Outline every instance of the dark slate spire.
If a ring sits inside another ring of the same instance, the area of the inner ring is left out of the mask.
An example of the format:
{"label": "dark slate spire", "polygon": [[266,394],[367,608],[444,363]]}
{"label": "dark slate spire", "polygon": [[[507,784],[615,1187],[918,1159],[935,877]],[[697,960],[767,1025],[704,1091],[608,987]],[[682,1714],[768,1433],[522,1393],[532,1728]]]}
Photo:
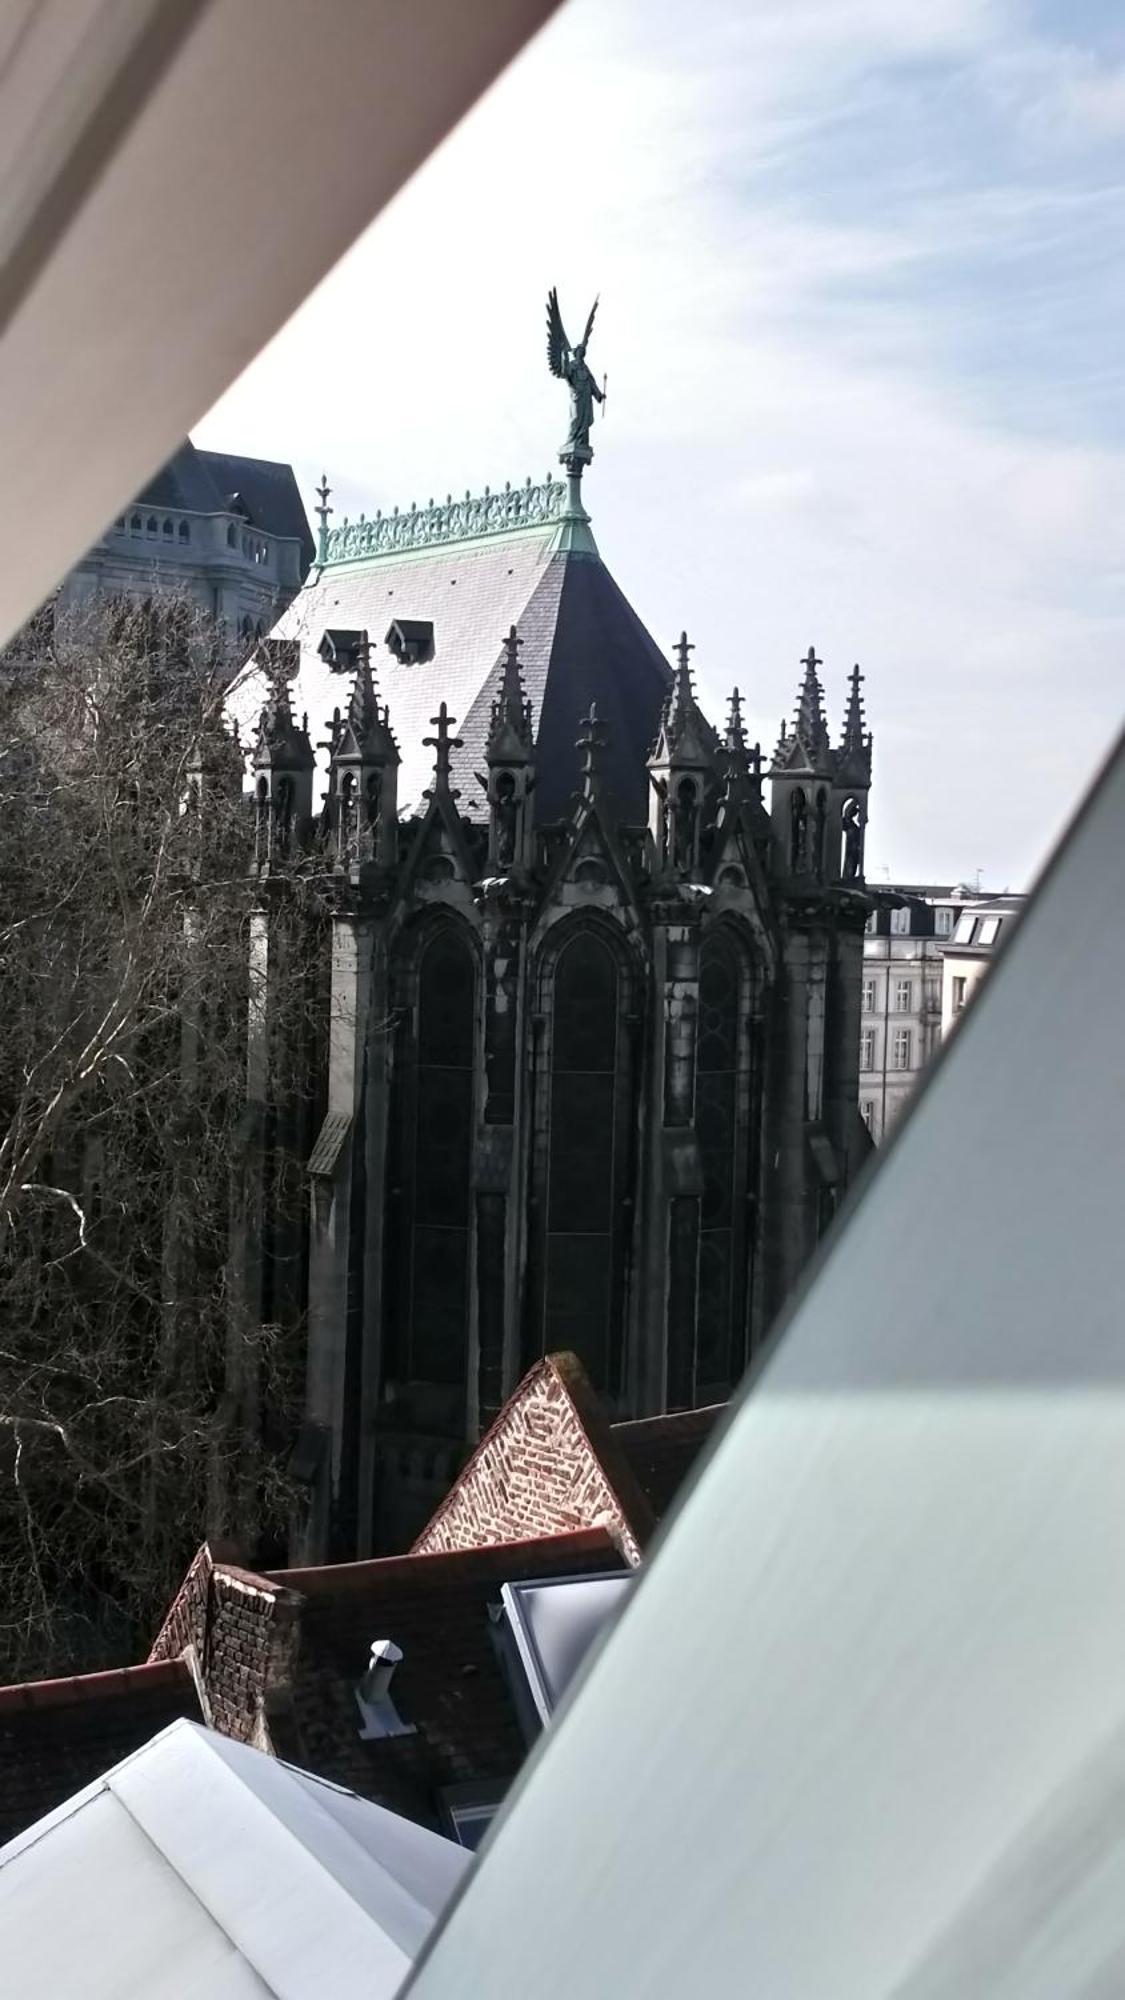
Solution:
{"label": "dark slate spire", "polygon": [[489,765],[530,763],[534,753],[531,707],[525,696],[518,656],[521,643],[516,626],[512,625],[505,641],[503,675],[499,693],[492,705],[490,726],[485,748],[485,757]]}

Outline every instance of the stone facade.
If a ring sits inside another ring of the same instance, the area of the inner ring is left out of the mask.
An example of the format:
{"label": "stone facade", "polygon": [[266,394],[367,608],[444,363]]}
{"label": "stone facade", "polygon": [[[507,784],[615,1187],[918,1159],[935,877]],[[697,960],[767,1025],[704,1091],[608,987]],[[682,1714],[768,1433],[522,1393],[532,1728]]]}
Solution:
{"label": "stone facade", "polygon": [[[253,782],[260,911],[255,921],[247,1157],[237,1310],[288,1330],[305,1355],[305,1422],[295,1459],[308,1497],[292,1546],[299,1561],[408,1547],[522,1374],[548,1351],[573,1349],[612,1418],[639,1418],[725,1400],[819,1239],[868,1144],[856,1116],[865,831],[871,753],[855,671],[838,744],[830,743],[815,653],[804,660],[796,710],[767,772],[746,735],[737,691],[721,734],[700,711],[684,638],[669,668],[612,581],[589,535],[576,549],[561,523],[511,526],[460,544],[440,508],[425,546],[412,550],[404,530],[339,542],[261,655]],[[300,926],[294,870],[315,885],[324,944],[308,976],[307,1036],[275,1033]],[[319,759],[300,709],[321,716],[336,692]],[[492,604],[512,614],[507,639],[489,621]]]}
{"label": "stone facade", "polygon": [[292,470],[289,465],[199,450],[188,440],[67,576],[60,592],[60,605],[71,610],[93,596],[141,600],[166,593],[185,598],[224,628],[233,647],[247,649],[267,632],[300,590],[313,554],[312,538]]}

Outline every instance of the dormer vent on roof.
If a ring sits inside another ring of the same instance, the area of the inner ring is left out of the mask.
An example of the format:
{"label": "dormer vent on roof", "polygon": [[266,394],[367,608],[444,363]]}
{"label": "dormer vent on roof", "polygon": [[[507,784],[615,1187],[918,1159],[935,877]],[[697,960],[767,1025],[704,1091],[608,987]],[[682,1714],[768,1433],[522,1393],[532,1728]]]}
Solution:
{"label": "dormer vent on roof", "polygon": [[358,668],[365,634],[362,630],[345,628],[326,628],[317,647],[318,654],[332,672],[354,674]]}
{"label": "dormer vent on roof", "polygon": [[434,654],[434,629],[432,620],[403,619],[394,620],[386,633],[384,642],[388,650],[399,663],[412,665],[425,663],[432,659]]}
{"label": "dormer vent on roof", "polygon": [[405,1723],[399,1715],[390,1696],[390,1687],[396,1669],[403,1660],[402,1650],[390,1639],[381,1639],[372,1643],[368,1668],[355,1690],[355,1698],[363,1720],[359,1734],[362,1741],[416,1734],[415,1725]]}

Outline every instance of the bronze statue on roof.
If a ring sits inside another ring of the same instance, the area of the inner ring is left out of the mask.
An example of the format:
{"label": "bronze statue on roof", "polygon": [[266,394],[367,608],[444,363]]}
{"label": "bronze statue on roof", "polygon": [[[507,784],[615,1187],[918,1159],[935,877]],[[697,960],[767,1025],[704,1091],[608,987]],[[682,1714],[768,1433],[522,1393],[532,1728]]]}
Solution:
{"label": "bronze statue on roof", "polygon": [[597,298],[590,311],[582,340],[577,346],[571,346],[563,326],[556,289],[551,287],[547,304],[547,348],[549,365],[553,374],[567,382],[571,392],[571,421],[567,439],[558,456],[571,472],[577,472],[593,458],[590,436],[594,413],[594,402],[605,402],[604,386],[600,388],[586,360],[586,351],[598,305]]}

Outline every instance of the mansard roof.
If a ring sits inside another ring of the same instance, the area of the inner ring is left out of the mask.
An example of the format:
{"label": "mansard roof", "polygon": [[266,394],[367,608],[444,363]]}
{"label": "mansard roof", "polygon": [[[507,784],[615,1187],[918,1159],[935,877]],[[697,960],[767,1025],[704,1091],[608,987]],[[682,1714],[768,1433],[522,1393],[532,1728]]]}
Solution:
{"label": "mansard roof", "polygon": [[[343,699],[340,677],[317,652],[325,629],[367,629],[372,636],[372,662],[401,754],[400,810],[416,809],[431,780],[431,755],[423,743],[443,699],[462,742],[451,771],[461,813],[483,819],[487,808],[474,774],[483,770],[493,705],[502,691],[506,634],[514,624],[520,641],[519,662],[536,738],[536,813],[541,823],[561,816],[577,787],[577,726],[593,701],[607,728],[606,784],[620,813],[642,821],[647,811],[646,761],[671,679],[668,663],[605,567],[588,533],[573,546],[564,483],[548,479],[542,485],[340,526],[323,536],[325,558],[276,629],[301,641],[301,665],[292,696],[296,712],[307,709],[314,738]],[[400,661],[384,638],[394,620],[432,621],[432,658]],[[262,702],[252,669],[236,702],[249,722]]]}
{"label": "mansard roof", "polygon": [[302,571],[307,570],[316,550],[292,467],[286,463],[202,450],[186,439],[168,462],[150,480],[133,504],[177,508],[187,512],[211,514],[229,511],[236,495],[250,520],[264,532],[301,543]]}

